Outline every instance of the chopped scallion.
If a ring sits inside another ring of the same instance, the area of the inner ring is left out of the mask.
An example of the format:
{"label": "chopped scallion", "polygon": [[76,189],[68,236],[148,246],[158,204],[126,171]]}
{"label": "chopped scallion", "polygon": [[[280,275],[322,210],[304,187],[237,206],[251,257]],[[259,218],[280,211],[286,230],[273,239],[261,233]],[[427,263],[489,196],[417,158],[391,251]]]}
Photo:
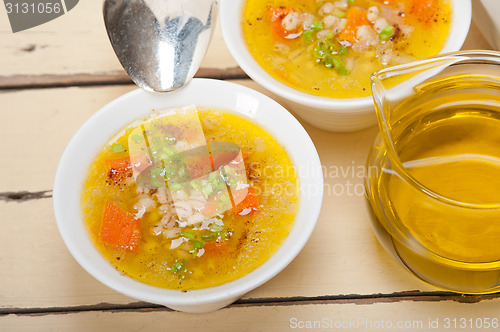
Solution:
{"label": "chopped scallion", "polygon": [[344,56],[347,56],[348,54],[348,49],[347,47],[343,45],[340,49],[339,53]]}
{"label": "chopped scallion", "polygon": [[211,184],[206,184],[208,185],[204,186],[201,190],[205,197],[207,197],[213,192],[213,188]]}
{"label": "chopped scallion", "polygon": [[205,242],[202,240],[195,240],[193,241],[194,249],[197,250],[203,248],[205,246]]}
{"label": "chopped scallion", "polygon": [[151,182],[153,185],[158,187],[162,185],[162,182],[159,180],[163,178],[162,173],[163,173],[163,169],[161,168],[152,168],[149,173],[151,180]]}
{"label": "chopped scallion", "polygon": [[335,14],[335,16],[339,18],[343,18],[346,17],[346,13],[342,11],[337,11]]}
{"label": "chopped scallion", "polygon": [[194,180],[190,182],[191,187],[194,189],[200,189],[201,187],[200,183],[198,182],[200,181]]}
{"label": "chopped scallion", "polygon": [[201,238],[202,240],[207,241],[211,241],[213,239],[213,235],[211,234],[207,235],[203,235]]}
{"label": "chopped scallion", "polygon": [[177,261],[172,267],[170,270],[171,272],[176,273],[180,272],[185,265],[186,263],[186,261],[182,261],[182,262]]}
{"label": "chopped scallion", "polygon": [[112,145],[112,151],[115,153],[123,152],[124,150],[123,145],[121,144],[116,144]]}
{"label": "chopped scallion", "polygon": [[185,172],[185,167],[183,166],[181,166],[177,173],[178,176],[181,177],[184,175],[186,171]]}
{"label": "chopped scallion", "polygon": [[223,231],[223,227],[215,224],[211,225],[209,229],[211,230],[209,231],[215,232],[219,232]]}
{"label": "chopped scallion", "polygon": [[338,57],[333,57],[332,61],[334,66],[337,68],[340,68],[344,66],[343,61]]}
{"label": "chopped scallion", "polygon": [[214,183],[212,182],[217,181],[218,175],[218,173],[216,172],[211,172],[208,177],[208,181],[211,183]]}
{"label": "chopped scallion", "polygon": [[143,140],[143,136],[138,134],[134,134],[133,136],[132,134],[132,139],[135,143],[139,143]]}
{"label": "chopped scallion", "polygon": [[389,25],[380,32],[379,35],[380,40],[385,41],[389,39],[393,36],[394,27],[391,25]]}
{"label": "chopped scallion", "polygon": [[161,187],[162,185],[162,184],[158,179],[154,178],[152,179],[151,180],[151,184],[156,187]]}
{"label": "chopped scallion", "polygon": [[172,191],[178,191],[182,189],[183,189],[183,185],[179,183],[175,182],[169,184],[169,189]]}
{"label": "chopped scallion", "polygon": [[333,61],[333,57],[330,55],[328,55],[323,58],[323,62],[322,62],[324,66],[328,68],[332,68],[334,66]]}
{"label": "chopped scallion", "polygon": [[349,74],[350,73],[346,68],[342,67],[336,69],[338,73],[345,76]]}
{"label": "chopped scallion", "polygon": [[313,40],[313,35],[312,37],[313,31],[314,30],[307,30],[303,32],[303,36],[304,40],[308,42],[312,42]]}
{"label": "chopped scallion", "polygon": [[225,182],[218,181],[215,185],[215,191],[219,192],[225,189],[226,185],[225,186]]}
{"label": "chopped scallion", "polygon": [[187,239],[192,240],[194,239],[194,234],[193,232],[185,231],[181,231],[181,236]]}
{"label": "chopped scallion", "polygon": [[173,179],[174,175],[178,172],[177,171],[174,167],[171,166],[164,169],[164,174],[165,178],[169,180]]}
{"label": "chopped scallion", "polygon": [[347,0],[348,3],[352,5],[355,4],[355,0]]}
{"label": "chopped scallion", "polygon": [[314,54],[316,58],[322,58],[320,57],[324,56],[324,51],[318,48],[315,48],[313,51]]}
{"label": "chopped scallion", "polygon": [[311,29],[314,30],[318,30],[323,29],[323,23],[319,21],[316,21],[311,24]]}
{"label": "chopped scallion", "polygon": [[333,39],[335,35],[334,35],[333,31],[332,33],[329,33],[326,35],[325,36],[326,39]]}

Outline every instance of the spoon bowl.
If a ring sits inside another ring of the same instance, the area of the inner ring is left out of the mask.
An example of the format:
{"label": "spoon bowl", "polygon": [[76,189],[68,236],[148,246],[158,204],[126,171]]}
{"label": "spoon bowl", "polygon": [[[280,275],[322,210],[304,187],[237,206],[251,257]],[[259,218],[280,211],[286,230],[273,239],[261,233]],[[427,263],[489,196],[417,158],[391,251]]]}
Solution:
{"label": "spoon bowl", "polygon": [[214,28],[218,6],[218,0],[105,0],[103,8],[104,21],[111,44],[120,62],[135,84],[148,91],[165,92],[172,91],[182,87],[192,79],[200,65],[208,47]]}

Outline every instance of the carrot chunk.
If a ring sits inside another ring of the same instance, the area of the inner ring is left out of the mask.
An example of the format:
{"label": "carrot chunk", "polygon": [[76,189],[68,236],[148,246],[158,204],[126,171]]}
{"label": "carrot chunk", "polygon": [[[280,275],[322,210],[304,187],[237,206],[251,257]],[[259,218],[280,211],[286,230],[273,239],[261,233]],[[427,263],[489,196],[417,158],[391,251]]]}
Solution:
{"label": "carrot chunk", "polygon": [[207,155],[203,156],[199,156],[187,158],[185,162],[191,179],[193,180],[204,176],[209,174],[212,170],[213,164],[211,156]]}
{"label": "carrot chunk", "polygon": [[132,175],[132,167],[129,156],[123,158],[106,160],[105,163],[107,171],[108,178],[114,180],[120,180],[127,177]]}
{"label": "carrot chunk", "polygon": [[213,164],[214,169],[216,170],[223,166],[230,165],[230,163],[234,161],[238,162],[241,161],[241,158],[237,158],[238,156],[238,152],[233,150],[229,150],[221,152],[215,153],[214,152],[211,156]]}
{"label": "carrot chunk", "polygon": [[298,31],[289,31],[285,30],[282,24],[283,20],[290,12],[295,10],[291,7],[285,6],[278,6],[274,7],[268,5],[267,10],[268,17],[271,23],[272,32],[275,39],[285,41],[287,36],[293,33],[295,33]]}
{"label": "carrot chunk", "polygon": [[210,242],[206,242],[205,246],[203,247],[204,251],[204,256],[218,256],[224,254],[227,250],[227,242],[225,241],[220,242],[212,241]]}
{"label": "carrot chunk", "polygon": [[100,230],[100,239],[104,242],[109,245],[120,247],[135,252],[139,246],[141,221],[133,215],[123,210],[112,201],[106,200],[104,212]]}
{"label": "carrot chunk", "polygon": [[392,6],[397,5],[397,4],[399,0],[379,0],[377,1],[384,5],[388,5]]}
{"label": "carrot chunk", "polygon": [[346,17],[347,22],[339,37],[339,41],[347,41],[351,43],[358,43],[359,41],[357,38],[357,27],[364,25],[369,24],[367,17],[367,12],[364,10],[356,6],[354,6],[349,8],[347,12]]}
{"label": "carrot chunk", "polygon": [[438,5],[436,0],[408,0],[409,4],[408,5],[410,13],[414,15],[418,20],[422,22],[426,25],[429,26],[434,20],[438,10]]}
{"label": "carrot chunk", "polygon": [[248,153],[242,152],[243,161],[246,163],[250,157],[250,154]]}
{"label": "carrot chunk", "polygon": [[246,215],[257,212],[259,211],[260,199],[259,193],[255,187],[250,186],[249,188],[248,186],[248,192],[246,196],[235,208],[235,212],[240,215]]}
{"label": "carrot chunk", "polygon": [[186,163],[188,171],[190,175],[191,179],[196,179],[209,174],[213,169],[217,170],[221,167],[225,166],[229,164],[237,158],[238,154],[237,152],[228,150],[216,153],[213,153],[209,155],[192,157],[186,159]]}

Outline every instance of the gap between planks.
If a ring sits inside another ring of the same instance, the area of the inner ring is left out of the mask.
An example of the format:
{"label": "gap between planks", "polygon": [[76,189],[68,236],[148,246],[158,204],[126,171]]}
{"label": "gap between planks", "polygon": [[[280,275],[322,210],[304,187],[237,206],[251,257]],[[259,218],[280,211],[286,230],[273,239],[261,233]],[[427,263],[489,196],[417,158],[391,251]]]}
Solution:
{"label": "gap between planks", "polygon": [[[452,301],[463,303],[473,303],[500,298],[500,294],[474,295],[464,295],[441,291],[431,292],[409,291],[386,294],[355,295],[336,295],[312,297],[261,298],[249,299],[241,299],[230,305],[229,308],[250,307],[273,306],[313,305],[332,304],[345,304],[368,305],[380,303],[392,303],[408,301],[417,302],[429,302]],[[13,314],[18,315],[38,316],[58,314],[65,314],[89,311],[133,312],[170,311],[174,310],[161,305],[141,301],[125,304],[102,303],[91,305],[86,305],[67,307],[27,308],[0,308],[0,317]]]}
{"label": "gap between planks", "polygon": [[7,192],[0,192],[0,201],[11,202],[11,201],[18,202],[22,202],[36,199],[51,198],[52,198],[52,190],[47,190],[43,191],[31,192],[27,191]]}
{"label": "gap between planks", "polygon": [[[43,88],[57,88],[62,87],[85,86],[116,85],[133,83],[128,75],[124,72],[119,71],[110,73],[57,75],[50,74],[42,75],[22,75],[0,76],[0,90],[38,89]],[[200,68],[194,77],[201,78],[207,78],[227,80],[230,79],[245,79],[249,78],[243,70],[238,67],[219,69],[207,68]]]}
{"label": "gap between planks", "polygon": [[[352,303],[357,304],[372,304],[382,302],[421,301],[440,301],[444,300],[465,303],[476,303],[485,300],[500,298],[500,293],[477,295],[464,295],[443,291],[428,292],[412,291],[405,291],[386,294],[348,295],[330,295],[311,297],[260,298],[250,299],[239,299],[233,306],[293,305],[304,304]],[[155,310],[165,308],[162,306],[156,305],[145,302],[137,302],[129,304],[121,305],[108,303],[93,305],[69,307],[35,308],[0,308],[0,315],[11,314],[40,314],[56,312],[67,312],[91,310],[143,310],[148,309]],[[44,190],[33,192],[28,191],[6,192],[0,193],[0,201],[21,203],[32,200],[52,198],[52,190]]]}

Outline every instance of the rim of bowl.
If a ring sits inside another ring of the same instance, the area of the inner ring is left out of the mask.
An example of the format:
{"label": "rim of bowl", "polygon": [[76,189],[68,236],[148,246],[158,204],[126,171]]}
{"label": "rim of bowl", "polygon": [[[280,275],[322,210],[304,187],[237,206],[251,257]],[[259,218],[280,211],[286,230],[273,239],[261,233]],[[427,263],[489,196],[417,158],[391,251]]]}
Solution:
{"label": "rim of bowl", "polygon": [[[321,209],[323,197],[323,179],[320,159],[312,141],[303,127],[286,109],[270,98],[252,89],[233,83],[210,79],[195,78],[186,87],[167,94],[160,94],[137,89],[119,97],[104,106],[87,120],[73,136],[63,152],[56,171],[53,189],[53,205],[57,226],[65,244],[72,255],[85,270],[100,282],[121,293],[137,299],[169,306],[195,306],[213,303],[238,297],[268,281],[281,271],[296,257],[306,244],[315,226]],[[305,194],[302,189],[299,198],[299,207],[292,230],[276,252],[261,265],[247,274],[237,279],[218,286],[184,292],[178,290],[166,289],[145,284],[122,274],[103,257],[93,244],[83,220],[80,203],[83,183],[88,167],[100,148],[119,131],[134,121],[151,112],[151,105],[165,104],[159,110],[174,107],[196,104],[201,107],[221,108],[248,118],[237,106],[227,106],[230,98],[231,102],[256,100],[262,117],[253,121],[269,132],[288,151],[294,167],[303,166],[304,161],[294,160],[294,155],[305,153],[307,177],[298,174],[299,186],[317,186],[318,192]],[[271,126],[276,123],[264,123],[258,122],[278,116],[280,125],[277,133]],[[115,118],[118,113],[125,117],[113,126],[103,126],[104,121]],[[275,136],[285,136],[284,129],[292,133],[286,139],[292,143],[283,142],[281,138]],[[133,104],[145,101],[145,105],[139,110],[134,108]],[[212,100],[205,102],[188,102],[207,97]],[[95,134],[100,122],[105,133]],[[294,143],[301,143],[292,150]],[[231,93],[235,97],[228,97]]]}
{"label": "rim of bowl", "polygon": [[[367,113],[372,112],[373,100],[371,96],[355,98],[348,98],[344,99],[315,96],[293,88],[277,80],[261,67],[249,52],[244,38],[241,26],[241,18],[244,4],[248,0],[221,0],[220,9],[220,22],[223,37],[230,52],[242,69],[254,80],[270,91],[282,97],[302,105],[318,108],[339,113]],[[471,0],[451,0],[452,12],[452,19],[449,33],[444,45],[439,54],[456,51],[460,50],[467,36],[470,26],[472,13]]]}

